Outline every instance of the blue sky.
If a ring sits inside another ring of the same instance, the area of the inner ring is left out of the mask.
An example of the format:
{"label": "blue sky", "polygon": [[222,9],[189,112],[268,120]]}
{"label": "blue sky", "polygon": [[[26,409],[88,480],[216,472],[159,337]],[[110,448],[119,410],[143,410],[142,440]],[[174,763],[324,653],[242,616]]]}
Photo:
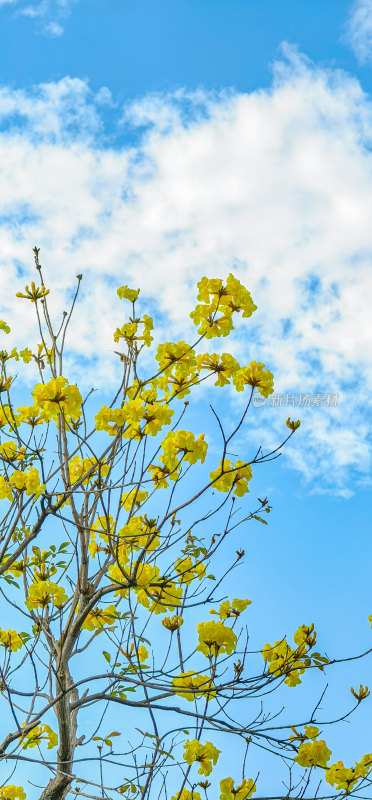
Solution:
{"label": "blue sky", "polygon": [[[348,654],[370,646],[371,632],[367,617],[372,611],[370,592],[371,398],[372,383],[370,318],[372,238],[371,226],[372,198],[372,0],[301,0],[146,0],[54,0],[0,0],[0,260],[1,316],[12,325],[17,343],[26,343],[33,329],[32,316],[14,298],[14,292],[32,279],[32,246],[39,245],[57,314],[65,307],[67,292],[78,272],[84,273],[81,309],[71,329],[69,375],[89,388],[98,382],[113,386],[116,374],[111,361],[113,318],[121,309],[112,303],[116,286],[126,283],[141,286],[145,309],[156,317],[158,339],[192,337],[192,325],[186,318],[195,300],[195,285],[202,275],[224,277],[232,270],[251,292],[259,310],[234,336],[232,346],[238,360],[263,360],[274,373],[279,405],[257,408],[241,439],[241,447],[280,442],[286,416],[301,417],[302,425],[285,455],[255,478],[255,495],[268,494],[274,507],[269,531],[254,533],[247,592],[259,610],[252,620],[265,630],[265,640],[282,637],[307,620],[316,622],[324,648],[341,655],[343,626]],[[346,734],[338,740],[338,758],[357,758],[364,744]],[[368,667],[356,667],[354,683],[367,682]],[[298,396],[310,395],[310,407],[298,407]],[[239,399],[231,397],[231,411],[240,411]],[[286,396],[296,396],[295,409]],[[320,407],[313,398],[323,396]]]}

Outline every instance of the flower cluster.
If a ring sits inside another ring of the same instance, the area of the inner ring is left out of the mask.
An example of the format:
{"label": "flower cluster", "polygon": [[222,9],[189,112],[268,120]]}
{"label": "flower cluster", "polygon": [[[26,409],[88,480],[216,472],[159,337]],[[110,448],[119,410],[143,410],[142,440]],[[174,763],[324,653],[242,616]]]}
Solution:
{"label": "flower cluster", "polygon": [[23,749],[29,748],[33,748],[40,745],[43,740],[48,741],[47,748],[50,749],[58,745],[58,735],[46,724],[41,724],[43,725],[36,726],[20,737]]}
{"label": "flower cluster", "polygon": [[256,785],[252,779],[243,779],[242,783],[234,788],[234,783],[233,778],[229,777],[220,781],[220,800],[248,800],[256,790]]}
{"label": "flower cluster", "polygon": [[117,290],[117,294],[120,299],[126,299],[133,303],[136,301],[139,295],[140,291],[140,289],[135,290],[131,289],[130,289],[125,285],[123,286],[118,288]]}
{"label": "flower cluster", "polygon": [[328,748],[324,740],[318,740],[314,741],[308,741],[301,744],[299,748],[297,756],[294,759],[300,766],[305,767],[317,766],[326,767],[328,761],[332,753]]}
{"label": "flower cluster", "polygon": [[149,519],[145,516],[134,516],[129,519],[127,524],[118,531],[118,539],[119,547],[123,546],[132,550],[139,550],[145,548],[149,551],[153,551],[159,546],[160,542],[155,519]]}
{"label": "flower cluster", "polygon": [[180,628],[183,623],[183,618],[179,615],[174,615],[170,617],[165,617],[162,621],[162,625],[172,633],[176,630]]}
{"label": "flower cluster", "polygon": [[226,626],[220,621],[210,621],[206,622],[202,622],[197,625],[197,629],[199,636],[199,643],[196,649],[207,656],[211,655],[216,656],[223,653],[231,654],[235,650],[237,642],[237,638],[233,630]]}
{"label": "flower cluster", "polygon": [[58,422],[58,415],[62,414],[65,418],[67,422],[80,418],[82,411],[82,398],[79,390],[77,386],[69,384],[66,378],[61,376],[56,378],[52,378],[48,383],[42,384],[37,384],[31,393],[34,399],[35,406],[43,420],[46,422],[53,420]]}
{"label": "flower cluster", "polygon": [[201,563],[197,563],[193,564],[191,556],[178,559],[175,563],[175,568],[179,575],[179,582],[181,583],[190,584],[193,580],[197,578],[201,580],[205,574],[206,570],[205,564]]}
{"label": "flower cluster", "polygon": [[[137,342],[143,342],[146,346],[150,347],[153,340],[153,338],[150,333],[154,326],[152,318],[145,314],[144,313],[142,319],[137,318],[129,322],[124,324],[121,328],[117,328],[114,334],[114,341],[117,342],[121,339],[124,339],[127,345],[130,346]],[[139,329],[139,325],[143,325],[143,330]]]}
{"label": "flower cluster", "polygon": [[13,439],[9,441],[4,441],[0,446],[0,456],[3,460],[10,461],[23,461],[26,453],[26,448],[22,446],[18,448],[16,443]]}
{"label": "flower cluster", "polygon": [[23,644],[23,640],[16,631],[10,629],[6,630],[2,630],[0,627],[0,645],[7,649],[11,651],[16,651],[21,648]]}
{"label": "flower cluster", "polygon": [[26,800],[26,794],[23,789],[23,787],[19,787],[12,785],[9,785],[0,787],[0,800]]}
{"label": "flower cluster", "polygon": [[181,792],[182,793],[177,793],[173,796],[172,796],[171,800],[201,800],[201,796],[200,793],[194,790],[191,792],[185,788],[183,788]]}
{"label": "flower cluster", "polygon": [[182,600],[182,588],[177,586],[170,580],[161,577],[159,569],[156,565],[152,565],[140,562],[135,575],[128,570],[128,581],[125,580],[122,569],[126,565],[124,563],[112,565],[109,569],[109,576],[112,582],[124,584],[123,588],[117,589],[116,594],[125,597],[128,592],[129,586],[135,591],[138,601],[151,612],[156,614],[165,613],[168,609],[171,610],[180,605]]}
{"label": "flower cluster", "polygon": [[172,683],[175,693],[186,700],[190,701],[203,696],[209,699],[216,697],[216,692],[212,680],[207,676],[191,670],[185,673],[182,673],[173,679]]}
{"label": "flower cluster", "polygon": [[16,420],[17,424],[24,423],[29,425],[32,429],[38,425],[43,424],[44,420],[40,413],[40,409],[35,405],[31,406],[24,406],[18,407],[17,411]]}
{"label": "flower cluster", "polygon": [[19,492],[26,491],[26,495],[34,495],[38,497],[45,491],[45,484],[40,484],[40,476],[38,471],[35,467],[31,467],[28,471],[15,470],[9,478],[9,485],[12,490],[13,488]]}
{"label": "flower cluster", "polygon": [[16,422],[16,419],[14,415],[12,410],[9,405],[5,404],[0,406],[0,429],[3,427],[8,426],[11,428],[13,428]]}
{"label": "flower cluster", "polygon": [[27,495],[34,495],[36,499],[45,491],[45,484],[40,484],[40,476],[38,470],[34,467],[32,467],[28,470],[24,471],[20,470],[16,470],[10,475],[9,480],[5,480],[4,476],[0,475],[0,499],[7,499],[11,501],[14,499],[13,490],[20,493],[25,491]]}
{"label": "flower cluster", "polygon": [[212,614],[219,615],[221,620],[225,620],[231,617],[237,618],[251,603],[251,601],[247,599],[234,599],[231,604],[230,601],[225,601],[221,604],[218,612],[213,609],[211,609],[209,613]]}
{"label": "flower cluster", "polygon": [[132,506],[139,508],[141,504],[147,500],[148,496],[148,492],[138,488],[134,488],[128,493],[123,495],[121,499],[121,504],[127,512],[132,510]]}
{"label": "flower cluster", "polygon": [[230,378],[236,374],[240,370],[240,366],[236,359],[231,355],[227,353],[223,353],[222,355],[205,353],[197,356],[196,359],[197,366],[200,371],[205,370],[215,374],[217,377],[214,386],[222,386],[230,384]]}
{"label": "flower cluster", "polygon": [[184,752],[183,759],[190,765],[197,761],[200,765],[198,772],[200,774],[209,775],[212,770],[212,763],[216,764],[221,751],[214,747],[212,743],[207,742],[203,745],[197,740],[186,740],[184,747]]}
{"label": "flower cluster", "polygon": [[147,659],[149,654],[147,649],[142,645],[138,646],[135,652],[135,646],[133,642],[131,642],[128,651],[124,651],[121,647],[120,650],[130,662],[133,660],[133,656],[136,654],[140,663],[144,663]]}
{"label": "flower cluster", "polygon": [[28,597],[25,603],[29,610],[35,610],[38,608],[44,608],[51,603],[57,607],[61,607],[68,599],[65,590],[57,584],[48,580],[44,581],[38,581],[30,585],[28,593]]}
{"label": "flower cluster", "polygon": [[348,793],[353,789],[359,780],[363,778],[371,772],[372,764],[372,754],[367,754],[362,757],[361,762],[355,762],[355,766],[348,768],[344,767],[343,762],[339,761],[329,767],[326,771],[325,778],[327,782],[333,786],[336,784],[336,790],[344,790]]}
{"label": "flower cluster", "polygon": [[46,289],[44,285],[41,286],[41,288],[37,287],[33,281],[31,283],[31,291],[27,284],[25,288],[25,293],[19,292],[16,293],[16,297],[30,300],[32,303],[36,303],[37,300],[45,298],[49,294],[50,290]]}
{"label": "flower cluster", "polygon": [[139,440],[146,434],[157,435],[162,427],[169,424],[174,413],[174,411],[163,404],[156,402],[145,405],[140,396],[130,400],[128,400],[122,408],[110,409],[105,406],[102,407],[95,417],[95,426],[97,431],[104,431],[112,435],[116,435],[120,429],[124,438]]}
{"label": "flower cluster", "polygon": [[110,469],[107,464],[98,462],[95,458],[91,457],[86,458],[82,458],[78,455],[76,455],[69,461],[69,474],[71,483],[73,484],[80,480],[90,469],[91,471],[90,476],[83,481],[83,485],[89,485],[87,484],[99,476],[106,477]]}
{"label": "flower cluster", "polygon": [[229,274],[225,286],[221,279],[209,279],[204,276],[198,284],[198,298],[201,302],[190,315],[195,325],[199,326],[198,333],[204,335],[206,339],[228,335],[233,329],[232,314],[241,311],[243,317],[249,317],[256,309],[250,294],[233,275]]}
{"label": "flower cluster", "polygon": [[270,371],[264,369],[264,364],[260,362],[257,363],[252,361],[249,366],[240,369],[233,375],[233,382],[237,391],[243,391],[248,384],[252,389],[257,388],[259,393],[266,397],[274,391],[273,380],[273,376]]}
{"label": "flower cluster", "polygon": [[118,613],[114,605],[110,605],[104,609],[95,608],[90,611],[84,621],[81,627],[89,631],[102,629],[105,625],[112,625],[114,621],[118,619]]}
{"label": "flower cluster", "polygon": [[275,675],[286,675],[284,682],[291,687],[293,687],[301,683],[300,675],[304,673],[306,668],[313,664],[322,670],[329,660],[318,653],[313,653],[309,658],[308,653],[314,645],[316,641],[316,633],[314,630],[314,623],[309,626],[303,625],[298,628],[294,635],[294,641],[297,647],[292,649],[285,639],[275,642],[274,646],[266,644],[261,652],[264,659],[268,664],[269,672]]}
{"label": "flower cluster", "polygon": [[252,471],[250,465],[245,463],[241,460],[237,460],[235,466],[229,460],[224,459],[218,468],[210,473],[210,478],[213,483],[213,488],[223,492],[229,492],[234,488],[233,494],[239,497],[248,492],[248,483],[252,477]]}

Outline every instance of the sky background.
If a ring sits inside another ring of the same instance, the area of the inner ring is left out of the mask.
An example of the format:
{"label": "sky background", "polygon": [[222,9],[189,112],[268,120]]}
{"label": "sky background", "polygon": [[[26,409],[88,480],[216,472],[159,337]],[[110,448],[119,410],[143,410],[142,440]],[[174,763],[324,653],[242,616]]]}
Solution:
{"label": "sky background", "polygon": [[[241,438],[241,448],[278,445],[284,435],[286,417],[301,418],[302,424],[282,458],[255,474],[254,497],[267,494],[274,508],[268,529],[249,531],[250,562],[241,578],[241,596],[250,596],[252,636],[263,629],[265,642],[291,632],[304,622],[316,622],[320,648],[335,656],[349,655],[370,647],[370,569],[371,435],[372,157],[372,1],[316,0],[145,0],[42,0],[38,3],[0,0],[0,267],[1,315],[13,328],[5,346],[35,342],[32,308],[15,299],[15,292],[34,279],[32,246],[40,247],[47,285],[53,288],[51,306],[57,315],[66,307],[77,273],[83,272],[82,296],[69,339],[68,377],[87,391],[91,386],[113,388],[117,379],[112,334],[123,313],[115,289],[125,283],[142,289],[143,310],[155,316],[158,340],[192,339],[193,327],[188,315],[196,301],[196,282],[204,275],[224,278],[232,271],[251,292],[259,310],[239,326],[229,347],[242,364],[262,360],[275,375],[276,404],[255,408]],[[347,728],[335,736],[335,757],[357,759],[366,750],[362,708],[352,742]],[[353,668],[354,685],[368,682],[370,661]],[[349,678],[335,689],[338,703],[348,703]],[[230,396],[229,412],[239,413],[241,399]],[[203,416],[203,429],[213,437],[212,424]],[[310,407],[299,406],[299,397],[309,397]],[[224,350],[224,342],[213,341],[213,350]]]}

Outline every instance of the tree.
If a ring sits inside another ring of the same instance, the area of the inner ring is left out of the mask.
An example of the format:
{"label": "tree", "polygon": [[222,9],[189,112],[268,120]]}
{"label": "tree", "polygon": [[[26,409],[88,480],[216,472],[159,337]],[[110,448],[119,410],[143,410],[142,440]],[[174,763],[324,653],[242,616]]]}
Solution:
{"label": "tree", "polygon": [[[2,512],[0,569],[3,610],[1,619],[23,620],[22,626],[0,628],[2,714],[9,730],[0,744],[0,755],[4,768],[0,798],[25,798],[25,772],[40,765],[43,787],[31,796],[43,800],[60,800],[66,796],[187,800],[219,797],[223,800],[245,800],[260,788],[255,774],[244,773],[248,749],[258,745],[275,754],[290,768],[290,783],[284,797],[304,797],[324,777],[328,790],[351,793],[368,784],[372,755],[365,755],[353,769],[329,762],[331,754],[317,726],[317,704],[310,719],[278,724],[262,708],[248,725],[236,719],[228,706],[246,709],[248,703],[282,686],[295,687],[309,670],[322,670],[336,662],[315,651],[316,635],[313,624],[302,624],[295,633],[293,645],[282,639],[262,647],[258,674],[249,672],[258,657],[248,651],[248,635],[237,626],[250,601],[246,598],[220,599],[222,580],[245,558],[242,548],[231,555],[231,561],[217,578],[210,571],[222,544],[230,541],[233,532],[250,521],[266,526],[271,508],[268,498],[258,499],[257,507],[247,512],[244,505],[254,465],[276,458],[301,423],[287,418],[288,433],[280,446],[265,454],[261,447],[248,459],[231,459],[231,444],[245,422],[255,389],[266,397],[273,391],[273,375],[260,362],[241,367],[231,354],[199,352],[201,342],[230,334],[236,314],[248,319],[256,308],[248,291],[230,274],[226,281],[203,278],[199,283],[198,305],[190,315],[199,331],[195,344],[165,342],[156,348],[154,373],[148,378],[140,370],[141,352],[152,344],[153,319],[136,311],[139,292],[122,285],[116,293],[131,306],[131,316],[114,334],[123,377],[110,405],[102,405],[93,418],[91,392],[83,401],[79,388],[65,378],[63,363],[67,328],[78,297],[81,274],[70,310],[56,327],[50,316],[38,249],[33,248],[40,286],[33,282],[16,296],[35,305],[40,341],[35,353],[30,349],[1,351],[0,492]],[[227,435],[220,414],[211,406],[221,445],[220,459],[206,475],[207,441],[182,426],[192,392],[210,377],[217,388],[232,385],[247,396],[244,410]],[[13,361],[36,364],[40,379],[32,391],[32,403],[14,407],[14,381],[7,368]],[[230,775],[229,763],[214,742],[227,739],[226,749],[242,748],[243,776]],[[216,787],[212,776],[216,762],[223,763],[224,776]],[[356,702],[347,717],[370,692],[363,686],[353,694]],[[120,709],[122,730],[111,730],[110,718]],[[130,727],[130,753],[117,744]],[[6,335],[10,326],[1,321],[0,327]]]}

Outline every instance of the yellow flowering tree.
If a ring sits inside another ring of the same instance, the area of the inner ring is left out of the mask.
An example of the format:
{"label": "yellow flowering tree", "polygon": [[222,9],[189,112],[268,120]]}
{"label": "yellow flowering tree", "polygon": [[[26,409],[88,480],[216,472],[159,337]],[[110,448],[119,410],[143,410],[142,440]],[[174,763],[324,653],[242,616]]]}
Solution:
{"label": "yellow flowering tree", "polygon": [[[64,361],[68,324],[78,296],[81,274],[71,308],[59,324],[52,319],[37,248],[33,249],[38,279],[17,293],[20,301],[34,304],[40,341],[37,346],[0,350],[0,501],[1,505],[0,586],[3,606],[0,633],[0,680],[2,715],[6,728],[0,747],[3,770],[0,800],[60,800],[73,797],[193,800],[246,800],[260,792],[254,757],[256,746],[278,757],[278,766],[286,763],[312,795],[312,778],[348,795],[370,783],[372,756],[365,753],[353,768],[334,760],[314,714],[309,718],[278,725],[262,709],[254,719],[247,711],[253,701],[283,685],[286,692],[305,680],[307,670],[324,670],[331,660],[317,651],[314,624],[300,624],[290,645],[286,638],[262,645],[259,654],[250,654],[240,623],[252,600],[223,594],[222,581],[244,558],[244,550],[231,548],[231,560],[222,567],[215,555],[241,525],[252,520],[266,525],[271,508],[267,497],[245,506],[255,466],[273,458],[301,424],[288,418],[283,441],[271,452],[231,457],[231,445],[246,420],[255,391],[267,398],[273,390],[273,375],[260,360],[241,365],[230,353],[203,352],[203,341],[228,337],[239,315],[248,319],[256,308],[248,291],[231,273],[226,280],[202,278],[198,285],[198,302],[190,316],[197,328],[196,342],[164,342],[154,348],[152,370],[141,362],[142,348],[153,348],[153,320],[138,309],[140,290],[119,286],[117,296],[125,304],[124,321],[113,330],[122,376],[112,400],[97,408],[65,374]],[[222,419],[212,407],[220,435],[220,453],[215,461],[209,456],[206,430],[192,432],[185,428],[190,397],[208,380],[218,392],[228,386],[244,398],[243,409],[227,436]],[[16,403],[16,375],[23,364],[39,373],[28,398]],[[352,691],[354,709],[368,696],[368,686]],[[240,750],[243,769],[239,775],[228,754]],[[29,791],[28,777],[37,767],[41,776]],[[0,335],[10,335],[9,323],[0,320]],[[298,796],[296,781],[284,796]],[[228,710],[236,702],[240,715]],[[220,564],[221,575],[211,572]]]}

